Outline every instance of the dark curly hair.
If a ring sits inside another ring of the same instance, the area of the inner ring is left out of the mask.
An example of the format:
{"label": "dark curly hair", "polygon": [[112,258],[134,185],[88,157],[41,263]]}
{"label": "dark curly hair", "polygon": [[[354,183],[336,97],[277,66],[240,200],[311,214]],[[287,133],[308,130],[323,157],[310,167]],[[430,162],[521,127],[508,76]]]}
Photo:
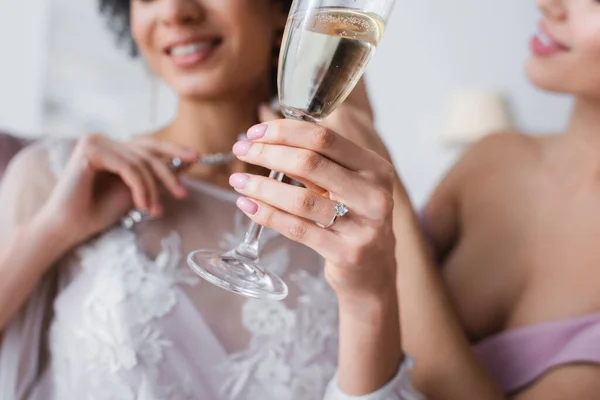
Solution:
{"label": "dark curly hair", "polygon": [[130,8],[131,0],[99,0],[99,7],[100,13],[106,17],[110,29],[116,34],[119,44],[127,46],[129,51],[132,56],[138,56],[137,47],[131,35],[130,26]]}
{"label": "dark curly hair", "polygon": [[[138,55],[138,49],[131,35],[130,16],[131,4],[131,0],[99,0],[99,12],[107,18],[108,26],[116,35],[117,39],[119,45],[126,47],[130,55],[134,57]],[[277,88],[277,69],[275,65],[271,74],[271,88]],[[293,0],[276,0],[283,5],[285,11],[290,10]],[[279,49],[275,48],[273,56],[276,57],[279,53]]]}

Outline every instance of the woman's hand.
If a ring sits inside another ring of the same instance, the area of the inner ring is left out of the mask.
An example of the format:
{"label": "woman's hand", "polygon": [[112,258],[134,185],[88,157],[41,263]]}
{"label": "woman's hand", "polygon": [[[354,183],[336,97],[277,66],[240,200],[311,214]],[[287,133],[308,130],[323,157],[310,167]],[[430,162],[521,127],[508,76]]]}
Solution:
{"label": "woman's hand", "polygon": [[[391,380],[396,372],[402,357],[396,286],[395,240],[392,221],[394,180],[395,174],[392,164],[373,151],[362,148],[328,128],[305,122],[285,120],[275,120],[251,128],[247,133],[249,141],[235,143],[234,152],[243,161],[282,172],[302,183],[305,187],[292,186],[261,176],[235,173],[230,180],[231,185],[244,196],[238,200],[238,207],[255,221],[315,250],[325,258],[325,277],[337,294],[339,302],[340,347],[339,352],[339,386],[346,394],[359,395],[370,394]],[[328,225],[334,215],[334,205],[344,203],[350,211],[329,228],[319,227],[316,223]]]}
{"label": "woman's hand", "polygon": [[154,215],[159,215],[162,211],[160,200],[161,185],[175,197],[186,197],[186,190],[179,182],[176,175],[167,166],[167,159],[178,157],[185,161],[194,161],[198,155],[193,151],[182,148],[174,144],[145,137],[136,138],[130,142],[119,142],[98,134],[84,137],[78,142],[68,163],[50,197],[39,213],[41,219],[51,224],[54,232],[64,237],[66,242],[73,246],[104,230],[116,222],[132,207],[147,211]]}
{"label": "woman's hand", "polygon": [[[245,196],[238,201],[238,206],[255,221],[314,249],[326,259],[325,273],[330,284],[338,294],[365,299],[387,294],[395,284],[395,240],[392,229],[394,170],[392,165],[374,152],[362,148],[329,129],[315,124],[285,120],[276,120],[252,127],[247,133],[249,141],[236,143],[233,150],[242,161],[282,172],[307,186],[303,188],[278,182],[262,176],[234,173],[230,182],[237,191]],[[318,227],[315,222],[326,226],[334,217],[334,207],[338,202],[347,205],[349,212],[328,229]]]}

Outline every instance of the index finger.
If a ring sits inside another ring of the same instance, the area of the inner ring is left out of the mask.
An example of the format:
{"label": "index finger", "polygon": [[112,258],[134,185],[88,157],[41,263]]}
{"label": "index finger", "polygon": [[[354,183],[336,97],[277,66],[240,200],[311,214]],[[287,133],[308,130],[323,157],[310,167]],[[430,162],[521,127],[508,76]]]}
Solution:
{"label": "index finger", "polygon": [[247,133],[248,139],[257,142],[280,145],[311,150],[320,154],[338,164],[350,170],[357,172],[377,169],[384,160],[374,152],[363,148],[333,131],[320,125],[303,121],[279,120],[264,122],[249,129]]}

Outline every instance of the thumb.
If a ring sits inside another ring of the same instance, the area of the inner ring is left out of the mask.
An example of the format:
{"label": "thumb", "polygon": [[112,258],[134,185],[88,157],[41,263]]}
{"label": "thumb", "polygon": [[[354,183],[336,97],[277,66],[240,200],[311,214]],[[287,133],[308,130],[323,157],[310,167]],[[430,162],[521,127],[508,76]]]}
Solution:
{"label": "thumb", "polygon": [[283,116],[278,112],[274,111],[272,107],[270,105],[266,104],[261,104],[259,107],[259,114],[258,114],[260,123],[261,122],[266,122],[274,120],[283,118]]}

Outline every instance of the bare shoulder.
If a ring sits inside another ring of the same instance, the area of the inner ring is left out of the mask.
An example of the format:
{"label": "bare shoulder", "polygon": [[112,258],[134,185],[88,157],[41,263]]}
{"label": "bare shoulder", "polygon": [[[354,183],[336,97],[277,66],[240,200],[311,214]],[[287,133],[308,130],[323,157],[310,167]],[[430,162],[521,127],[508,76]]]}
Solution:
{"label": "bare shoulder", "polygon": [[540,152],[540,140],[534,137],[518,132],[505,132],[490,135],[482,139],[467,150],[458,164],[464,169],[468,170],[474,168],[479,172],[483,170],[513,167],[519,167],[538,160]]}
{"label": "bare shoulder", "polygon": [[523,176],[524,171],[534,171],[534,167],[540,158],[542,143],[540,139],[514,131],[489,135],[470,146],[463,154],[458,161],[450,170],[436,188],[430,200],[432,207],[452,201],[456,201],[464,195],[464,189],[467,188],[469,192],[473,190],[479,190],[482,186],[477,184],[493,176],[495,182],[498,186],[501,181],[510,182],[515,173]]}
{"label": "bare shoulder", "polygon": [[486,178],[492,175],[496,178],[526,171],[533,171],[535,165],[539,162],[541,153],[541,139],[518,132],[513,131],[494,134],[487,136],[474,144],[466,151],[452,169],[447,178],[454,187],[471,183],[479,178]]}

